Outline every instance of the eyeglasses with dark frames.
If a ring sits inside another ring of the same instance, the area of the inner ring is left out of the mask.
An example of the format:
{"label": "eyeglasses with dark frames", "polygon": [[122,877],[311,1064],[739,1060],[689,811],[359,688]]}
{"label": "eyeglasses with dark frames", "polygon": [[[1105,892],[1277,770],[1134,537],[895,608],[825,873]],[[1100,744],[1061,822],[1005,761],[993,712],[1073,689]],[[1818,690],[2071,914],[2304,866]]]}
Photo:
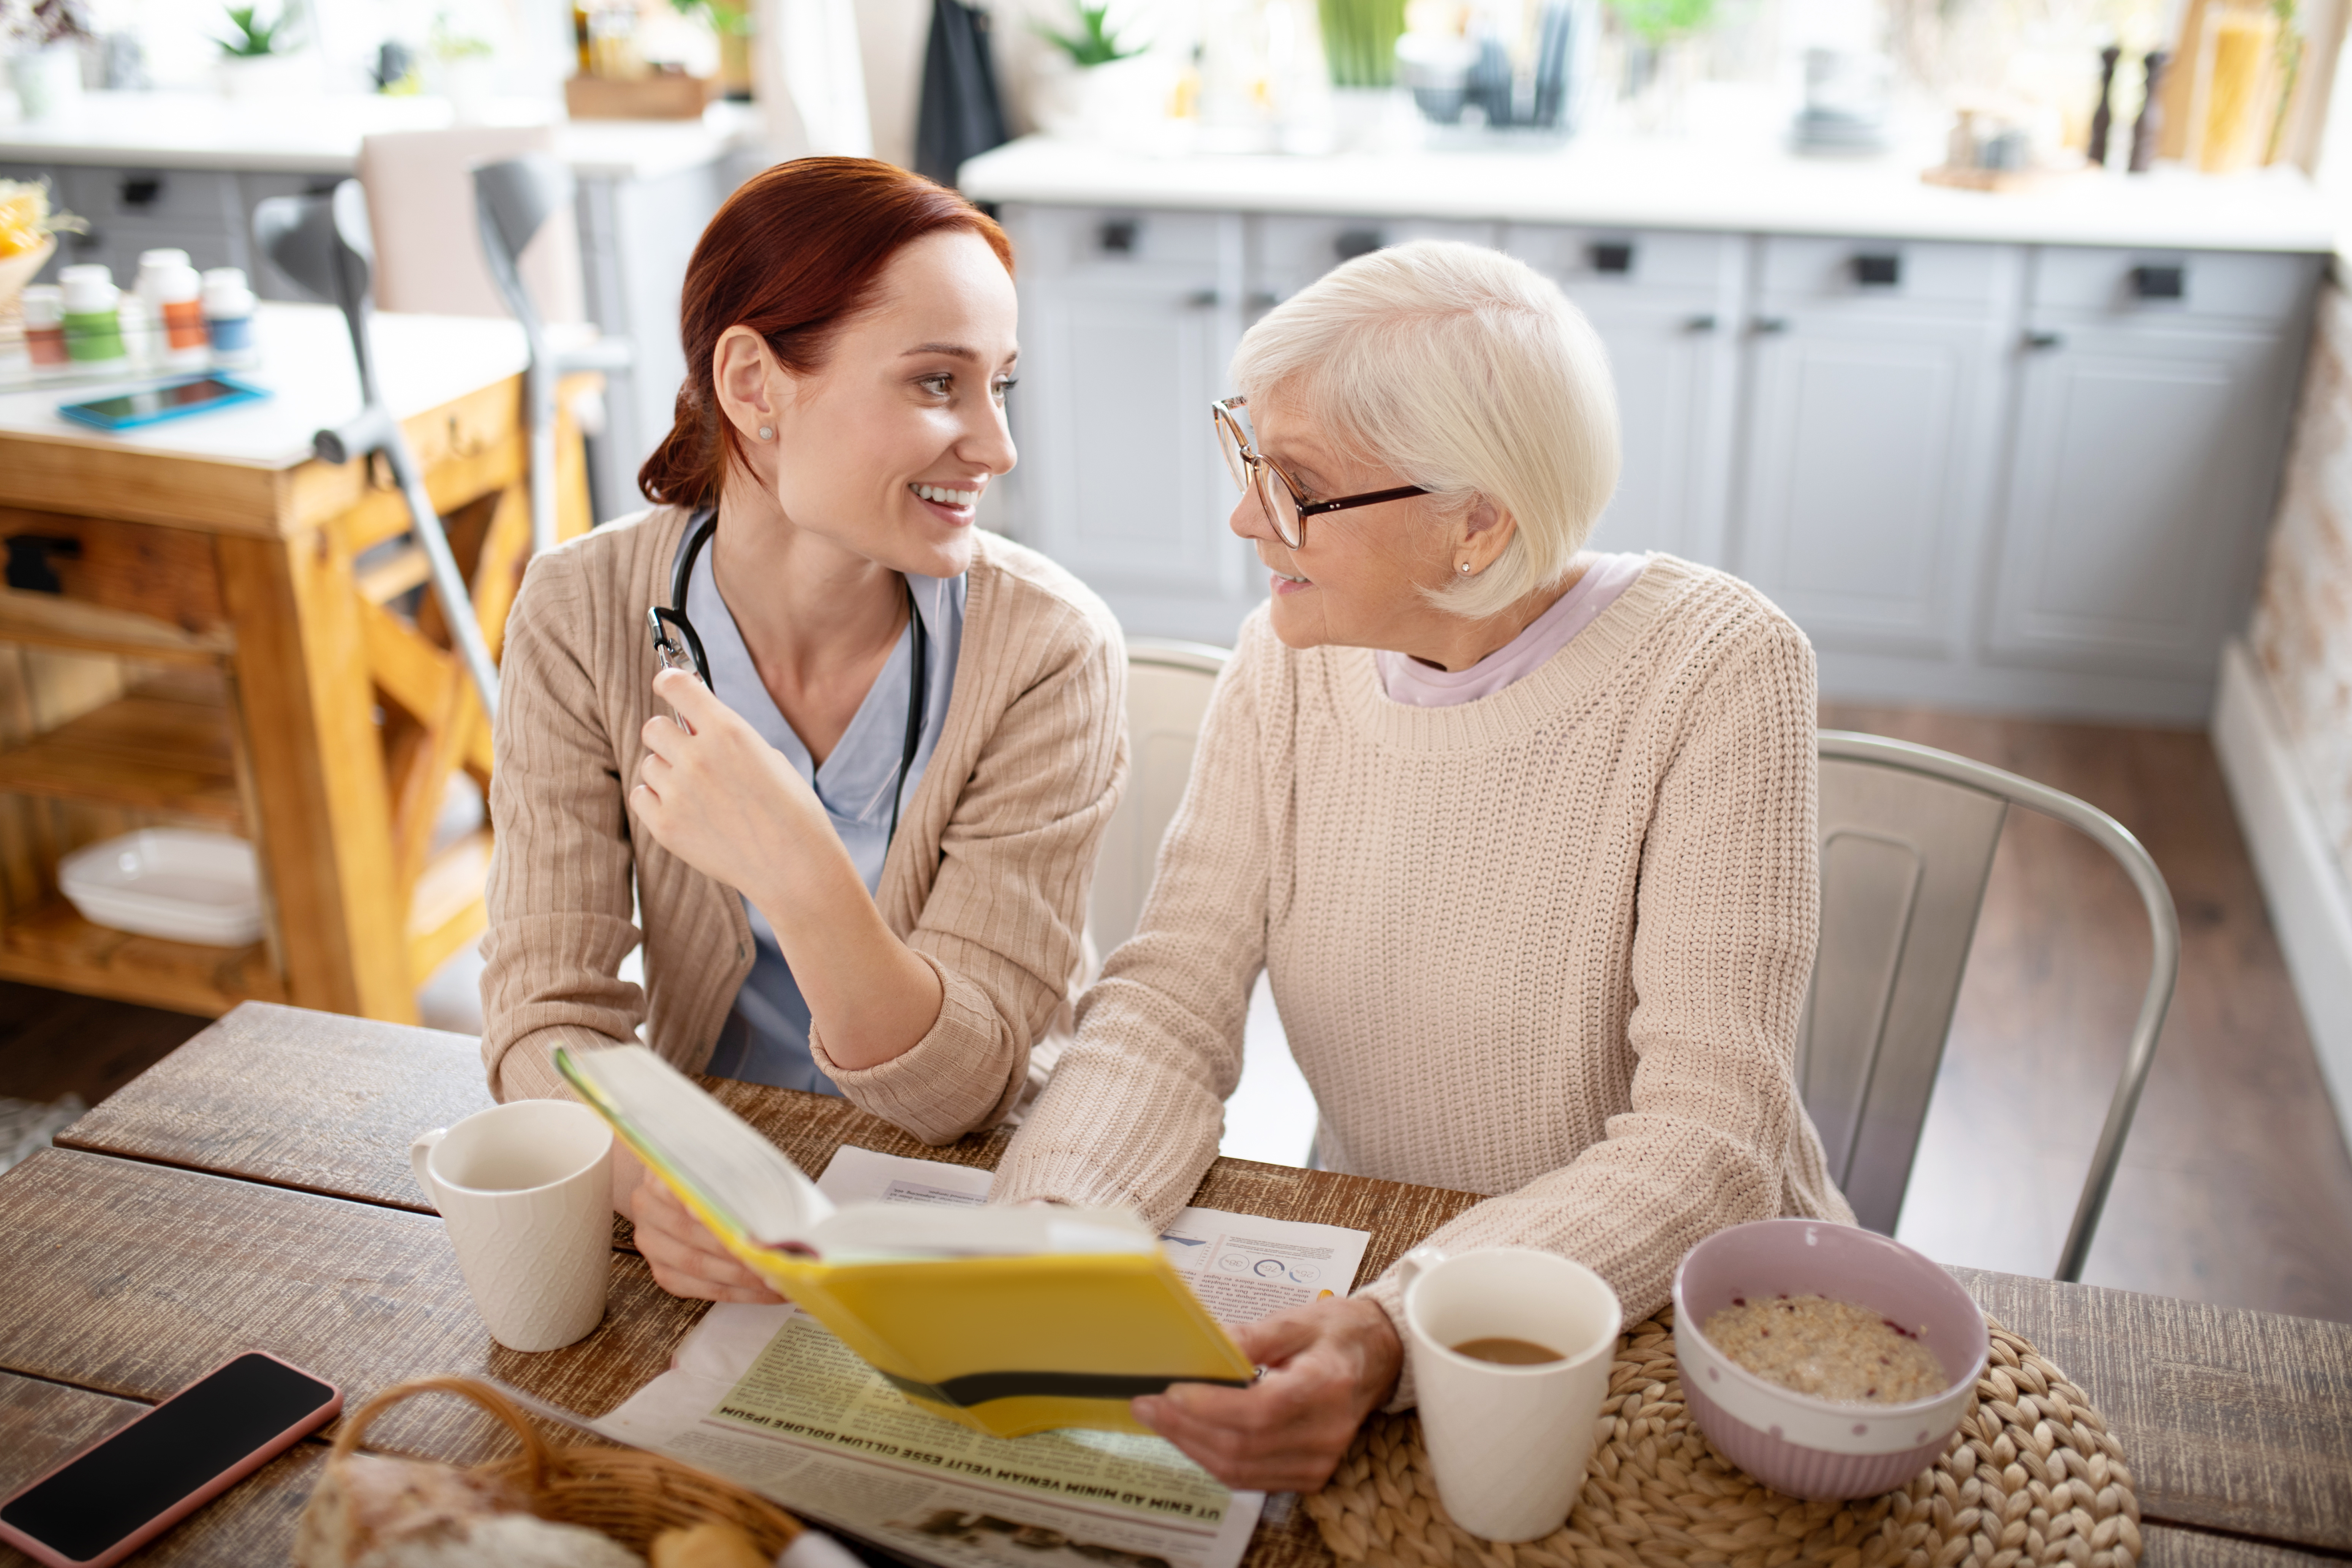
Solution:
{"label": "eyeglasses with dark frames", "polygon": [[1237,395],[1213,402],[1213,416],[1222,452],[1238,488],[1255,494],[1265,517],[1283,543],[1293,550],[1302,547],[1306,518],[1429,493],[1424,487],[1406,486],[1321,500],[1308,500],[1304,491],[1270,460],[1255,451],[1239,416],[1246,405],[1246,397]]}

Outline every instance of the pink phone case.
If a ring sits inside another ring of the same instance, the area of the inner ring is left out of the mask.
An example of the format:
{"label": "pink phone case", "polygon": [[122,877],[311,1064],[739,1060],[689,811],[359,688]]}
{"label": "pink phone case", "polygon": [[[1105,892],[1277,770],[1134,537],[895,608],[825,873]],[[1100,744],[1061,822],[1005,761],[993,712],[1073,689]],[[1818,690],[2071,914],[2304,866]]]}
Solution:
{"label": "pink phone case", "polygon": [[[189,1384],[192,1388],[247,1354],[259,1354],[330,1388],[332,1396],[212,1479],[152,1519],[105,1552],[89,1559],[71,1559],[0,1521],[0,1542],[21,1551],[47,1568],[113,1568],[184,1518],[273,1459],[304,1436],[332,1421],[342,1410],[343,1395],[339,1386],[269,1352],[258,1350],[237,1352]],[[0,1508],[37,1487],[152,1411],[92,1440],[0,1500]]]}

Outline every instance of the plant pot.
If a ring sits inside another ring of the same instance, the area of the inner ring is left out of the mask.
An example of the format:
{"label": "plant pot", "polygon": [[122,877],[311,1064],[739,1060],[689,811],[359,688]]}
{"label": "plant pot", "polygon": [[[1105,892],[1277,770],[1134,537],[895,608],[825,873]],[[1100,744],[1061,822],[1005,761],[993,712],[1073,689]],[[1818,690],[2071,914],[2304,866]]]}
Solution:
{"label": "plant pot", "polygon": [[83,92],[81,49],[76,42],[59,42],[35,49],[19,51],[9,58],[9,74],[25,119],[37,121],[66,117],[81,106]]}
{"label": "plant pot", "polygon": [[274,54],[266,56],[224,56],[215,62],[215,79],[223,95],[233,100],[264,100],[307,96],[318,86],[311,61],[301,54]]}

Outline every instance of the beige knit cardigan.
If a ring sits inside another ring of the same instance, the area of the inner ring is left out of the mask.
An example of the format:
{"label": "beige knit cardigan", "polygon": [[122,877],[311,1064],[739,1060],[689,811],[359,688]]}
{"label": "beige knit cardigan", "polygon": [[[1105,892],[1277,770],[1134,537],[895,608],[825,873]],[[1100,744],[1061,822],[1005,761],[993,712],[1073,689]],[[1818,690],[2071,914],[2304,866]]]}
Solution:
{"label": "beige knit cardigan", "polygon": [[[663,507],[601,528],[532,563],[507,626],[490,802],[497,845],[488,888],[483,1051],[492,1091],[501,1099],[563,1095],[548,1054],[557,1045],[593,1047],[633,1039],[649,1016],[651,1046],[685,1071],[704,1068],[754,955],[741,898],[665,850],[628,816],[656,668],[644,619],[648,605],[669,602],[672,564],[688,514]],[[812,1055],[853,1102],[936,1144],[1002,1118],[1026,1085],[1031,1045],[1066,1004],[1076,974],[1097,844],[1125,784],[1124,653],[1118,625],[1101,601],[1059,566],[1003,539],[980,533],[971,568],[956,680],[940,736],[886,858],[876,899],[888,927],[938,973],[945,994],[936,1024],[906,1055],[858,1071],[838,1067],[813,1037]],[[642,938],[632,918],[633,875],[646,948],[644,989],[615,978],[620,962]]]}
{"label": "beige knit cardigan", "polygon": [[[1321,1163],[1338,1171],[1491,1194],[1430,1238],[1447,1249],[1517,1243],[1570,1255],[1609,1279],[1633,1323],[1666,1301],[1675,1266],[1691,1245],[1727,1225],[1787,1214],[1853,1223],[1797,1094],[1792,1055],[1817,938],[1815,674],[1803,634],[1749,586],[1709,569],[1655,555],[1622,596],[1548,663],[1497,693],[1454,707],[1418,708],[1388,700],[1367,649],[1287,649],[1255,615],[1213,698],[1190,782],[1138,927],[1079,1003],[1077,1037],[1008,1150],[993,1192],[999,1199],[1132,1204],[1160,1223],[1184,1204],[1218,1149],[1222,1102],[1239,1080],[1249,992],[1265,968],[1295,1058],[1318,1098]],[[1401,1295],[1392,1271],[1365,1292],[1397,1315]]]}

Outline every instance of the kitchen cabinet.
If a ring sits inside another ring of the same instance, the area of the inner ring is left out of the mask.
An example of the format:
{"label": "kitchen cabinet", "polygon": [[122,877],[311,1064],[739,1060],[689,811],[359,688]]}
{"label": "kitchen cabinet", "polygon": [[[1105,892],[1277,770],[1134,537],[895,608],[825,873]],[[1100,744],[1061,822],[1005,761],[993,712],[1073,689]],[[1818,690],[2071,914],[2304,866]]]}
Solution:
{"label": "kitchen cabinet", "polygon": [[1758,301],[1746,324],[1749,359],[1735,570],[1765,590],[1822,646],[1949,658],[1962,655],[1999,448],[1999,371],[2021,258],[1989,247],[1776,239],[1764,242]]}
{"label": "kitchen cabinet", "polygon": [[1016,220],[1024,356],[1010,413],[1021,458],[1011,489],[1021,536],[1076,572],[1106,598],[1129,631],[1228,643],[1244,615],[1264,594],[1264,575],[1248,543],[1232,534],[1226,521],[1237,494],[1212,437],[1210,410],[1241,329],[1245,279],[1240,219],[1218,215],[1053,212]]}
{"label": "kitchen cabinet", "polygon": [[[1093,164],[1031,158],[1035,196],[984,173],[995,153],[964,172],[967,190],[999,200],[1020,254],[1025,362],[1013,415],[1024,459],[995,521],[1064,562],[1102,593],[1131,633],[1226,643],[1264,591],[1263,575],[1224,527],[1234,497],[1204,415],[1242,330],[1349,255],[1428,235],[1501,247],[1554,279],[1589,318],[1608,355],[1621,408],[1622,479],[1592,537],[1595,548],[1664,551],[1738,573],[1770,595],[1813,640],[1825,697],[2109,719],[2198,722],[2210,708],[2220,647],[2245,612],[2273,498],[2320,262],[2318,251],[2039,243],[2030,236],[1801,232],[1535,219],[1509,208],[1573,205],[1574,193],[1497,195],[1497,216],[1381,213],[1373,194],[1300,188],[1296,211],[1274,208],[1276,168],[1251,163],[1245,200],[1212,206],[1208,173],[1118,163],[1120,179],[1180,187],[1198,204],[1139,211],[1075,195]],[[2163,188],[2116,182],[2101,199],[2169,201]],[[1980,200],[1954,209],[1976,223],[2024,209]],[[2150,231],[2190,226],[2176,214]]]}
{"label": "kitchen cabinet", "polygon": [[1738,341],[1748,247],[1738,237],[1518,225],[1507,233],[1504,248],[1552,278],[1584,312],[1603,344],[1617,390],[1622,460],[1617,489],[1593,532],[1592,548],[1620,551],[1658,550],[1720,567],[1727,559],[1727,517],[1738,374]]}
{"label": "kitchen cabinet", "polygon": [[1991,657],[2004,663],[2092,670],[2205,672],[2252,591],[2259,538],[2270,513],[2291,410],[2305,270],[2292,258],[2086,252],[2044,256],[2021,352],[2016,444],[1989,640]]}

